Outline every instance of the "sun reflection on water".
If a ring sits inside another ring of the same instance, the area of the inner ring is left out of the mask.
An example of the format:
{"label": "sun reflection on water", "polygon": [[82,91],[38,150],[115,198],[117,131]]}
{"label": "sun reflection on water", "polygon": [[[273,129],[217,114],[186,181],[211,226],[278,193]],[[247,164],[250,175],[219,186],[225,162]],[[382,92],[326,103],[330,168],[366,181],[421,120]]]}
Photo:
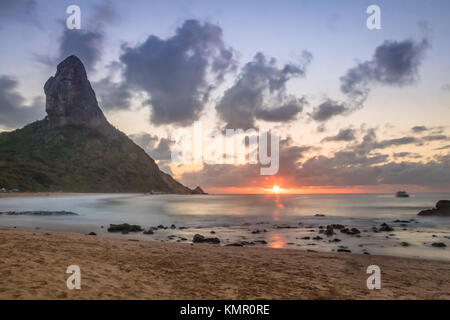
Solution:
{"label": "sun reflection on water", "polygon": [[285,242],[283,238],[279,235],[277,234],[273,234],[272,236],[271,234],[269,245],[267,245],[271,248],[284,248],[285,246]]}

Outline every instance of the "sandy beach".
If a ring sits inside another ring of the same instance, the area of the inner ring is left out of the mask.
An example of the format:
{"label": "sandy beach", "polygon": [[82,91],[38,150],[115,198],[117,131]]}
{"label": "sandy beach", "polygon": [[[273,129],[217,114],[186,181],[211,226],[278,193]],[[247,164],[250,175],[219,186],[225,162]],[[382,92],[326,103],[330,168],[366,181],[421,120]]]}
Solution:
{"label": "sandy beach", "polygon": [[[202,244],[197,245],[127,240],[67,233],[47,232],[0,228],[0,299],[450,299],[450,262],[341,253],[318,253],[299,250],[240,247],[224,247]],[[370,265],[378,265],[382,271],[382,290],[368,290],[366,286],[366,268]],[[69,265],[78,265],[81,269],[81,290],[68,290],[66,286],[67,277],[66,270]]]}

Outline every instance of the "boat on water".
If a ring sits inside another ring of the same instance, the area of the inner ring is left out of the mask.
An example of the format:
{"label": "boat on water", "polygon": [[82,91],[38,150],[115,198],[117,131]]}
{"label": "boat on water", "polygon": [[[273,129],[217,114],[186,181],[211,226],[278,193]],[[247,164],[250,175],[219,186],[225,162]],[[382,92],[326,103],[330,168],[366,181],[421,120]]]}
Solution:
{"label": "boat on water", "polygon": [[403,198],[408,198],[410,195],[405,191],[399,191],[396,193],[396,197]]}

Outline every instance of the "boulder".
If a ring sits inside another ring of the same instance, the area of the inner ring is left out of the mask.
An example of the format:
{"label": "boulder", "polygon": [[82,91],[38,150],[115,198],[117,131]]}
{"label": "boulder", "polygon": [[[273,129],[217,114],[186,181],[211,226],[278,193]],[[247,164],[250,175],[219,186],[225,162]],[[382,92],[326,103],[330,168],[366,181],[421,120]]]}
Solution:
{"label": "boulder", "polygon": [[127,223],[123,223],[125,224],[110,224],[110,227],[106,230],[109,232],[121,232],[124,234],[126,234],[130,232],[138,232],[143,231],[142,227],[138,225],[131,225]]}
{"label": "boulder", "polygon": [[385,223],[383,223],[379,229],[378,230],[378,231],[383,232],[387,232],[394,231],[394,229],[387,224]]}
{"label": "boulder", "polygon": [[196,243],[203,243],[218,244],[220,243],[220,239],[218,238],[207,238],[199,234],[195,234],[193,238],[193,242]]}
{"label": "boulder", "polygon": [[450,200],[441,200],[436,203],[436,207],[431,209],[423,210],[422,211],[418,213],[418,215],[423,216],[450,216]]}
{"label": "boulder", "polygon": [[334,234],[334,230],[332,226],[330,225],[329,224],[326,228],[325,233],[324,231],[325,235],[330,236],[332,236]]}
{"label": "boulder", "polygon": [[446,247],[446,244],[441,242],[436,242],[431,244],[433,247],[444,248]]}
{"label": "boulder", "polygon": [[360,231],[356,228],[343,228],[345,229],[341,229],[341,233],[342,233],[350,235],[355,235],[360,234]]}

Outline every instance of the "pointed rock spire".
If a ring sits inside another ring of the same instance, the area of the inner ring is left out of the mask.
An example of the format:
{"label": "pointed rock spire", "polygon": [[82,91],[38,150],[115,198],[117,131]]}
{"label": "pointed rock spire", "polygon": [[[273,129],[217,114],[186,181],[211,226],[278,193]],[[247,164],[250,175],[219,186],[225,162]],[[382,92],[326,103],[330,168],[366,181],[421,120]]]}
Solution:
{"label": "pointed rock spire", "polygon": [[99,107],[95,94],[88,79],[84,65],[78,57],[72,55],[64,60],[58,65],[56,74],[47,81],[44,87],[46,98],[46,111],[48,115],[49,125],[52,127],[58,127],[71,124],[74,125],[86,125],[92,127],[103,127],[109,125],[103,113]]}

